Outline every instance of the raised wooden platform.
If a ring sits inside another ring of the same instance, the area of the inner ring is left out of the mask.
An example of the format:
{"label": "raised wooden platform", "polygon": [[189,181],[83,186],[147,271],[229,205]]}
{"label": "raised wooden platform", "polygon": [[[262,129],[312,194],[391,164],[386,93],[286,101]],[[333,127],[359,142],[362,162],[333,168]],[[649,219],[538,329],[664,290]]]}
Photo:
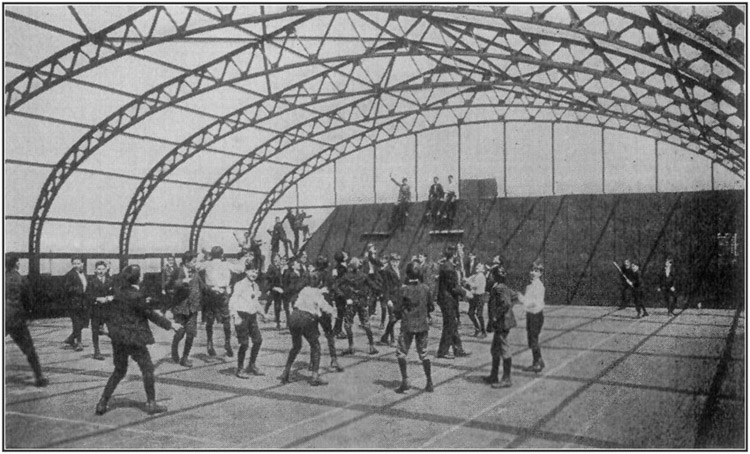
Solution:
{"label": "raised wooden platform", "polygon": [[392,232],[386,231],[375,231],[371,232],[366,232],[361,234],[361,238],[364,239],[379,239],[388,238],[392,236]]}
{"label": "raised wooden platform", "polygon": [[460,236],[464,234],[464,230],[462,229],[454,229],[450,230],[431,230],[428,234],[435,236],[439,235],[446,236]]}

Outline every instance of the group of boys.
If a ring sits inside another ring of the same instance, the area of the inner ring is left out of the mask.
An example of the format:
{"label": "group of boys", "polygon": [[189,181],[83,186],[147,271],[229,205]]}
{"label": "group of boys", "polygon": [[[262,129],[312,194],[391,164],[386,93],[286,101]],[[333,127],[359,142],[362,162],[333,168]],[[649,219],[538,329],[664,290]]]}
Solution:
{"label": "group of boys", "polygon": [[[402,277],[401,256],[389,253],[384,260],[379,259],[374,245],[368,244],[362,257],[350,257],[343,250],[334,255],[335,263],[331,270],[325,256],[308,265],[306,255],[292,258],[285,264],[277,254],[262,279],[253,252],[245,251],[238,260],[225,259],[222,247],[216,246],[201,255],[185,251],[178,266],[173,258],[168,259],[162,273],[163,306],[171,310],[177,327],[171,347],[171,358],[184,367],[193,367],[189,356],[197,332],[199,311],[203,314],[207,338],[207,354],[216,357],[213,339],[213,324],[221,323],[224,333],[224,347],[227,358],[235,355],[231,344],[232,324],[239,344],[236,377],[246,379],[253,375],[264,375],[255,362],[263,341],[259,325],[270,305],[274,304],[276,325],[280,329],[280,308],[285,310],[287,327],[292,335],[292,345],[281,381],[290,381],[290,370],[305,338],[311,346],[311,385],[326,385],[319,373],[321,351],[318,327],[322,328],[327,341],[333,371],[344,371],[337,361],[336,338],[347,339],[347,346],[340,354],[349,355],[355,353],[353,330],[355,317],[367,335],[369,355],[378,354],[370,320],[380,302],[382,335],[377,344],[395,347],[402,380],[397,392],[405,392],[408,388],[406,357],[413,341],[427,377],[426,390],[432,392],[431,362],[426,353],[428,333],[435,300],[442,311],[443,330],[436,357],[442,359],[469,356],[463,349],[458,331],[458,301],[483,299],[489,289],[489,330],[495,333],[492,344],[493,372],[487,380],[494,386],[509,386],[510,360],[506,336],[515,323],[510,307],[517,301],[528,302],[527,327],[534,360],[531,370],[540,371],[544,366],[538,346],[538,334],[543,323],[544,288],[539,280],[541,265],[532,270],[532,283],[523,297],[504,285],[505,270],[497,257],[486,276],[483,268],[472,254],[466,263],[459,262],[455,247],[448,247],[442,260],[437,264],[428,262],[423,254],[411,258]],[[85,277],[81,260],[76,258],[65,282],[73,303],[73,332],[67,341],[80,350],[80,334],[83,324],[79,300],[86,294],[88,303],[103,307],[112,301],[115,285],[105,263],[97,263],[94,280]],[[104,310],[93,317],[89,306],[87,314],[97,335],[104,322]],[[479,311],[481,323],[475,322],[476,335],[485,333],[481,305]],[[499,360],[503,360],[503,381],[497,379]],[[95,359],[102,355],[95,340]],[[396,334],[397,321],[401,321],[400,332]],[[184,347],[180,355],[180,343],[184,340]],[[476,309],[469,318],[475,321]],[[249,349],[249,363],[244,364]]]}
{"label": "group of boys", "polygon": [[[429,189],[427,207],[423,219],[425,222],[430,221],[439,226],[444,227],[449,227],[455,218],[457,209],[458,193],[458,188],[453,179],[453,175],[449,175],[447,184],[445,190],[438,177],[434,177],[433,182]],[[411,201],[411,191],[407,178],[403,178],[400,182],[394,178],[391,173],[390,179],[399,189],[396,203],[394,206],[389,223],[389,230],[393,231],[405,228],[409,208]]]}

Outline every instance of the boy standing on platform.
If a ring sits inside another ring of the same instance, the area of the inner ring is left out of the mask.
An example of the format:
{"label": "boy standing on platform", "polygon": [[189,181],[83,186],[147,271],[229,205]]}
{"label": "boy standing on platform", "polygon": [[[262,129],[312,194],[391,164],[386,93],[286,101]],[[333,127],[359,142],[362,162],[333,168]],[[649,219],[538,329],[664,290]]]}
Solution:
{"label": "boy standing on platform", "polygon": [[545,288],[541,280],[544,269],[543,265],[540,261],[535,261],[530,272],[531,282],[526,288],[524,294],[519,294],[518,297],[522,304],[526,312],[526,325],[528,345],[532,352],[533,360],[533,364],[525,369],[527,371],[538,372],[542,371],[545,365],[541,355],[541,351],[539,343],[539,337],[544,321],[543,309],[544,309]]}

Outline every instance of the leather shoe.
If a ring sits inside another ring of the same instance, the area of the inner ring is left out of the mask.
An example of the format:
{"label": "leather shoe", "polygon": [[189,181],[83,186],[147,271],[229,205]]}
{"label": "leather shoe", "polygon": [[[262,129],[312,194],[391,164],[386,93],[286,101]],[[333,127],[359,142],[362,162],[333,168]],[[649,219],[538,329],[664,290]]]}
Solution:
{"label": "leather shoe", "polygon": [[255,376],[263,376],[266,374],[262,372],[254,365],[250,365],[246,368],[246,372]]}
{"label": "leather shoe", "polygon": [[96,407],[95,414],[100,415],[101,415],[105,414],[108,410],[108,406],[106,401],[102,399],[97,403]]}
{"label": "leather shoe", "polygon": [[105,359],[105,357],[99,352],[95,352],[93,356],[93,359],[100,361],[106,360]]}
{"label": "leather shoe", "polygon": [[453,360],[455,359],[455,356],[450,354],[447,354],[443,355],[438,355],[437,357],[438,359]]}
{"label": "leather shoe", "polygon": [[236,377],[242,379],[249,379],[249,375],[242,369],[241,368],[237,368],[236,373]]}
{"label": "leather shoe", "polygon": [[483,381],[488,384],[492,384],[500,382],[498,381],[500,380],[496,377],[488,376],[484,376],[486,377],[482,377]]}
{"label": "leather shoe", "polygon": [[35,386],[38,387],[46,387],[49,383],[49,379],[46,377],[43,376],[38,378],[35,381]]}
{"label": "leather shoe", "polygon": [[193,367],[193,362],[186,358],[183,358],[180,362],[179,364],[184,367],[189,368]]}
{"label": "leather shoe", "polygon": [[156,402],[152,400],[153,401],[148,401],[146,404],[146,412],[150,415],[166,412],[167,411],[167,407],[162,405],[157,404]]}
{"label": "leather shoe", "polygon": [[471,356],[472,353],[471,352],[461,351],[456,353],[455,352],[455,357],[467,357]]}
{"label": "leather shoe", "polygon": [[504,388],[508,388],[512,386],[512,383],[510,379],[506,378],[505,378],[500,381],[491,385],[491,387],[495,389]]}

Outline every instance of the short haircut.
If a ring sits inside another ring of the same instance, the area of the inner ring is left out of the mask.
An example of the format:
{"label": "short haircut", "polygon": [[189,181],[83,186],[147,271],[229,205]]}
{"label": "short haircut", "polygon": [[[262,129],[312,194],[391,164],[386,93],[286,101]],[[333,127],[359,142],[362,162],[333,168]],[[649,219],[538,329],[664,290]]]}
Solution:
{"label": "short haircut", "polygon": [[359,269],[359,268],[361,264],[360,260],[356,257],[354,257],[350,259],[349,263],[349,267],[353,269]]}
{"label": "short haircut", "polygon": [[107,263],[105,261],[101,260],[100,260],[95,263],[95,268],[98,268],[100,266],[107,266]]}
{"label": "short haircut", "polygon": [[406,275],[408,279],[413,280],[420,280],[422,276],[421,270],[418,265],[413,262],[411,262],[407,264],[406,271]]}
{"label": "short haircut", "polygon": [[492,276],[494,281],[497,282],[504,283],[506,279],[506,278],[505,274],[501,271],[505,268],[504,267],[505,266],[501,265],[492,268],[491,273]]}
{"label": "short haircut", "polygon": [[310,274],[307,278],[307,285],[311,287],[317,288],[321,288],[326,286],[324,273],[320,271],[317,271]]}
{"label": "short haircut", "polygon": [[223,256],[224,252],[222,247],[220,246],[213,246],[210,252],[210,255],[212,259],[220,258]]}
{"label": "short haircut", "polygon": [[14,255],[8,255],[5,260],[6,270],[7,271],[14,269],[19,261],[19,257]]}
{"label": "short haircut", "polygon": [[198,255],[191,251],[187,251],[182,254],[182,255],[181,259],[183,264],[186,264],[190,262]]}
{"label": "short haircut", "polygon": [[532,269],[541,273],[545,272],[544,271],[544,267],[543,262],[539,261],[541,260],[535,260],[532,265]]}
{"label": "short haircut", "polygon": [[127,284],[133,285],[138,283],[140,279],[141,275],[141,269],[139,265],[129,265],[122,271],[121,276],[123,282]]}
{"label": "short haircut", "polygon": [[249,270],[253,270],[258,271],[257,268],[253,262],[249,260],[246,260],[245,265],[245,271]]}
{"label": "short haircut", "polygon": [[447,258],[452,258],[456,253],[456,247],[454,246],[447,246],[444,250],[444,256]]}
{"label": "short haircut", "polygon": [[79,261],[83,262],[83,261],[82,257],[78,256],[73,256],[73,258],[72,256],[70,260],[72,264],[72,262],[76,261],[74,260],[79,260]]}

